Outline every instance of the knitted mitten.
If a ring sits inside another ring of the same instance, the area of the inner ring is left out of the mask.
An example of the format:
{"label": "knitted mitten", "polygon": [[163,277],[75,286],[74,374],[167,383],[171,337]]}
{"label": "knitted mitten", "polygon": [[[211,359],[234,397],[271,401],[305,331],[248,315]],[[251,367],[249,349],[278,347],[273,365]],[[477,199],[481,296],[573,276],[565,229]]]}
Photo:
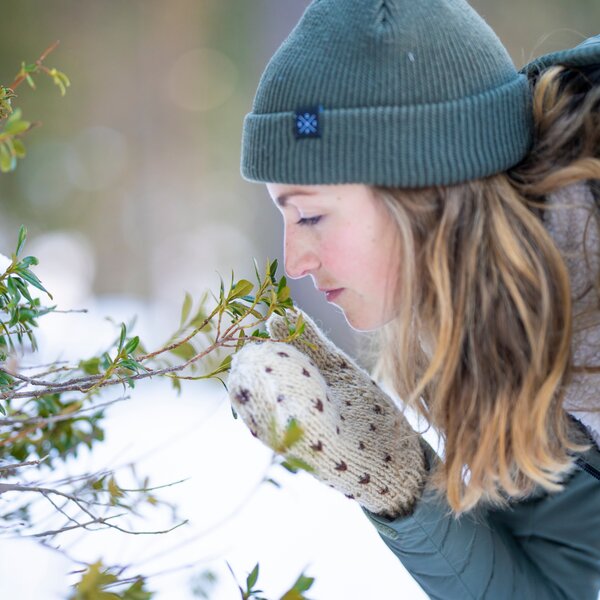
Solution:
{"label": "knitted mitten", "polygon": [[[422,489],[426,474],[425,460],[419,437],[409,425],[396,405],[365,372],[323,335],[309,318],[303,314],[306,325],[302,338],[314,345],[314,350],[296,338],[290,345],[279,342],[248,344],[233,357],[228,383],[229,392],[234,406],[253,434],[273,449],[300,460],[310,466],[313,475],[358,502],[373,513],[394,517],[403,514],[409,514]],[[289,334],[287,322],[275,314],[266,325],[272,338],[286,338]],[[288,448],[282,446],[284,435],[292,418],[303,432],[299,440]]]}

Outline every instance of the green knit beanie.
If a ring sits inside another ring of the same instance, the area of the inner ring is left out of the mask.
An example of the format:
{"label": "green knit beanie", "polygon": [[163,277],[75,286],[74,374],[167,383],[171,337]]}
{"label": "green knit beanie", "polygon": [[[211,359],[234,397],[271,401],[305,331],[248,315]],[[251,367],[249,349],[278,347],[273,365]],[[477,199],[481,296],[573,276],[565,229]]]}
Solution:
{"label": "green knit beanie", "polygon": [[242,176],[251,181],[309,184],[359,183],[390,186],[411,187],[456,183],[506,170],[524,158],[531,141],[531,101],[527,77],[517,72],[507,52],[493,31],[464,0],[313,0],[292,32],[271,59],[261,79],[252,110],[243,123]]}

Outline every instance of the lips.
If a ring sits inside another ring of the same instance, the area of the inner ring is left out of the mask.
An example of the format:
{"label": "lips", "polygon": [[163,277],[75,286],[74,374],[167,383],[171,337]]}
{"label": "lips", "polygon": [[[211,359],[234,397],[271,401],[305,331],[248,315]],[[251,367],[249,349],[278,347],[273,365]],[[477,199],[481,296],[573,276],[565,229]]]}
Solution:
{"label": "lips", "polygon": [[326,298],[328,302],[332,302],[342,293],[343,289],[344,288],[337,288],[339,289],[326,290],[322,290],[325,292]]}

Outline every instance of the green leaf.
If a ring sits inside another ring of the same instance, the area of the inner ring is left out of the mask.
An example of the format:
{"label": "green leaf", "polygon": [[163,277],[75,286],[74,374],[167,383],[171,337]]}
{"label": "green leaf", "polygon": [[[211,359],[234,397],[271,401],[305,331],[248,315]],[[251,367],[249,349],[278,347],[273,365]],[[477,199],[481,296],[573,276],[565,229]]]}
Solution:
{"label": "green leaf", "polygon": [[315,578],[307,577],[303,574],[301,574],[295,583],[292,589],[302,592],[309,590],[312,586],[315,580]]}
{"label": "green leaf", "polygon": [[55,85],[59,87],[62,96],[66,95],[66,88],[70,86],[70,81],[68,77],[63,73],[54,68],[53,68],[48,71],[49,76],[51,76]]}
{"label": "green leaf", "polygon": [[283,442],[283,446],[285,450],[289,449],[299,441],[303,437],[304,433],[303,429],[300,426],[295,419],[290,419],[285,432]]}
{"label": "green leaf", "polygon": [[253,261],[255,273],[258,282],[262,281],[259,273],[258,264],[256,260],[257,259],[253,257]]}
{"label": "green leaf", "polygon": [[264,480],[266,482],[264,483],[269,483],[279,489],[282,487],[281,484],[274,479],[272,478],[268,478]]}
{"label": "green leaf", "polygon": [[145,582],[143,578],[140,578],[133,584],[123,592],[122,600],[151,600],[153,593],[148,591],[144,589]]}
{"label": "green leaf", "polygon": [[261,331],[257,328],[253,333],[252,331],[251,337],[255,337],[267,339],[271,339],[267,331]]}
{"label": "green leaf", "polygon": [[241,329],[239,334],[237,344],[236,342],[235,352],[237,352],[244,346],[246,338],[246,336],[243,329]]}
{"label": "green leaf", "polygon": [[8,172],[14,169],[16,165],[16,157],[10,153],[7,147],[4,143],[0,143],[0,171],[4,172]]}
{"label": "green leaf", "polygon": [[46,290],[39,279],[30,270],[26,269],[19,269],[18,272],[19,276],[38,289],[44,292],[52,299],[52,295]]}
{"label": "green leaf", "polygon": [[185,361],[189,360],[197,354],[196,348],[189,342],[186,342],[170,350],[172,354],[184,360]]}
{"label": "green leaf", "polygon": [[[11,114],[6,121],[6,125],[10,125],[12,123],[21,119],[22,115],[22,109],[20,108],[16,108]],[[2,88],[5,89],[7,88]]]}
{"label": "green leaf", "polygon": [[22,280],[18,278],[14,278],[13,280],[15,285],[21,293],[29,302],[33,302],[33,300],[29,292],[29,290],[27,286]]}
{"label": "green leaf", "polygon": [[289,288],[287,285],[287,281],[285,276],[282,276],[278,284],[277,291],[277,295],[279,302],[284,302],[289,299],[291,293]]}
{"label": "green leaf", "polygon": [[13,149],[15,154],[17,158],[21,159],[25,158],[26,154],[26,149],[24,143],[19,139],[13,139]]}
{"label": "green leaf", "polygon": [[96,375],[100,373],[100,357],[94,357],[87,360],[83,360],[79,362],[79,368],[85,373],[91,375]]}
{"label": "green leaf", "polygon": [[115,479],[112,475],[108,482],[107,489],[110,495],[112,504],[116,504],[117,500],[125,496],[125,494],[118,485]]}
{"label": "green leaf", "polygon": [[304,332],[306,324],[304,320],[303,315],[302,313],[298,313],[298,316],[294,327],[290,329],[290,333],[300,335]]}
{"label": "green leaf", "polygon": [[19,302],[21,298],[20,292],[16,285],[14,277],[9,277],[6,281],[6,285],[9,293],[15,305]]}
{"label": "green leaf", "polygon": [[28,268],[33,265],[34,266],[39,264],[39,262],[37,258],[32,256],[28,256],[24,258],[17,264],[21,268]]}
{"label": "green leaf", "polygon": [[92,482],[92,489],[96,490],[97,491],[102,490],[104,489],[103,484],[104,484],[105,476],[104,476]]}
{"label": "green leaf", "polygon": [[269,275],[271,279],[271,280],[275,280],[276,273],[278,266],[278,262],[276,258],[271,264],[269,268]]}
{"label": "green leaf", "polygon": [[212,372],[208,377],[213,377],[221,373],[226,372],[229,370],[231,364],[232,356],[233,355],[227,355],[223,360],[217,369]]}
{"label": "green leaf", "polygon": [[[207,316],[202,307],[201,307],[194,317],[192,319],[188,325],[194,329],[199,327],[203,324],[207,317]],[[203,331],[206,333],[212,330],[212,325],[209,320],[203,327]]]}
{"label": "green leaf", "polygon": [[118,347],[118,351],[120,352],[123,348],[124,343],[126,335],[126,327],[124,323],[121,323],[120,330],[120,335]]}
{"label": "green leaf", "polygon": [[219,295],[219,301],[221,305],[223,303],[225,298],[224,291],[224,282],[221,276],[219,275],[220,280]]}
{"label": "green leaf", "polygon": [[179,394],[181,393],[181,383],[180,379],[176,377],[172,377],[171,380],[172,385],[175,391]]}
{"label": "green leaf", "polygon": [[300,467],[298,467],[287,461],[283,461],[282,463],[281,461],[281,466],[288,471],[293,474],[296,474],[300,469]]}
{"label": "green leaf", "polygon": [[101,570],[103,565],[101,561],[97,561],[89,566],[76,587],[77,594],[71,595],[69,600],[118,600],[118,596],[114,594],[110,594],[102,590],[108,585],[117,582],[118,578],[113,574],[109,573],[108,570]]}
{"label": "green leaf", "polygon": [[[123,359],[118,363],[120,367],[125,368],[136,373],[145,368],[141,364],[133,360],[129,359]],[[130,386],[133,387],[133,385]]]}
{"label": "green leaf", "polygon": [[136,350],[139,344],[139,336],[135,336],[128,341],[125,346],[125,353],[130,354]]}
{"label": "green leaf", "polygon": [[101,362],[102,367],[106,370],[108,370],[112,364],[113,363],[112,359],[108,353],[104,352],[102,355]]}
{"label": "green leaf", "polygon": [[193,302],[191,295],[187,292],[186,292],[184,301],[182,307],[181,314],[180,327],[182,327],[187,320],[191,311],[192,306]]}
{"label": "green leaf", "polygon": [[259,572],[259,563],[257,563],[254,568],[248,576],[246,582],[247,587],[247,591],[250,592],[256,583],[258,578]]}
{"label": "green leaf", "polygon": [[[23,225],[22,224],[19,230],[17,245],[15,253],[18,256],[20,253],[26,240],[27,234],[27,230],[25,226]],[[25,265],[28,266],[30,265]]]}
{"label": "green leaf", "polygon": [[297,457],[291,456],[287,456],[285,460],[280,465],[287,470],[292,473],[296,473],[300,470],[303,470],[309,473],[314,473],[314,468],[303,460]]}
{"label": "green leaf", "polygon": [[228,301],[236,299],[249,294],[253,291],[254,285],[250,282],[243,279],[238,281],[230,292],[228,297]]}
{"label": "green leaf", "polygon": [[9,119],[6,123],[4,130],[7,134],[12,135],[12,136],[21,134],[30,129],[31,123],[27,121]]}

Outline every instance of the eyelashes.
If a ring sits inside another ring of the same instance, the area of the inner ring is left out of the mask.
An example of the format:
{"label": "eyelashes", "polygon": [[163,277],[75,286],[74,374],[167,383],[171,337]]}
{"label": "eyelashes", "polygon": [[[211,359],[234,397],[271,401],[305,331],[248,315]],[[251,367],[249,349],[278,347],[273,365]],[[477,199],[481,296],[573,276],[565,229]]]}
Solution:
{"label": "eyelashes", "polygon": [[310,226],[315,225],[320,221],[322,217],[320,216],[316,216],[314,217],[306,218],[302,218],[296,223],[297,225],[306,226]]}

